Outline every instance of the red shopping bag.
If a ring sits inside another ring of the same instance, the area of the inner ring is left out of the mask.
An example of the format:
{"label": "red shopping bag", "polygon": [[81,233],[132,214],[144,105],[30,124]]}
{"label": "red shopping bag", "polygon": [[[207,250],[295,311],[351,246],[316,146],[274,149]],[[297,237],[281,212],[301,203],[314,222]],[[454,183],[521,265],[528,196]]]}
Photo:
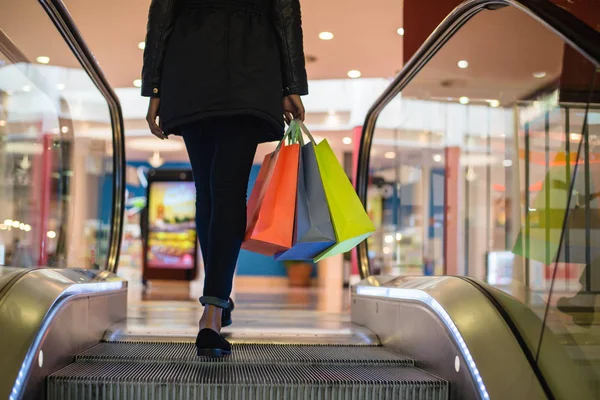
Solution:
{"label": "red shopping bag", "polygon": [[[295,219],[300,144],[285,145],[285,143],[278,152],[270,179],[268,169],[265,173],[265,179],[262,183],[263,187],[256,186],[251,195],[251,202],[253,197],[260,203],[260,191],[264,189],[264,196],[260,205],[256,209],[258,215],[254,224],[249,223],[249,228],[242,248],[260,254],[271,256],[291,248],[293,244],[293,238]],[[255,196],[255,189],[259,191]]]}

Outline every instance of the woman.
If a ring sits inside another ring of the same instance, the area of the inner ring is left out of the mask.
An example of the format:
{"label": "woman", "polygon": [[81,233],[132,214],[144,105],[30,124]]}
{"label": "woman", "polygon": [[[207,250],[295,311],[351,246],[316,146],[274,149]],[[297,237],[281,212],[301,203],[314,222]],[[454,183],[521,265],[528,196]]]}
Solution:
{"label": "woman", "polygon": [[229,323],[233,304],[230,299],[234,272],[246,226],[246,195],[249,176],[258,143],[282,139],[285,120],[289,123],[292,118],[304,120],[304,109],[300,96],[308,93],[299,0],[151,0],[142,77],[142,96],[151,97],[147,118],[152,134],[164,140],[172,133],[183,136],[192,167],[197,193],[196,205],[197,209],[196,224],[205,266],[204,294],[199,301],[205,306],[196,343],[198,355],[219,356],[230,354],[231,346],[220,334],[221,327]]}

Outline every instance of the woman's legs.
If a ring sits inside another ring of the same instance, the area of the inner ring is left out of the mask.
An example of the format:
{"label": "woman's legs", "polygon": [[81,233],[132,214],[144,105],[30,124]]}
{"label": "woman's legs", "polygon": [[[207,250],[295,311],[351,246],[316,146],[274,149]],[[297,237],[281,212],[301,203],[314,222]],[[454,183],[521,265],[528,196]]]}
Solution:
{"label": "woman's legs", "polygon": [[[246,198],[249,176],[257,148],[255,119],[251,117],[229,117],[211,119],[202,122],[200,131],[184,133],[184,137],[190,158],[197,190],[197,227],[205,261],[205,274],[204,295],[200,300],[206,307],[199,327],[220,330],[222,308],[227,308],[232,288],[233,277],[246,226]],[[210,193],[209,200],[206,199],[206,191]]]}

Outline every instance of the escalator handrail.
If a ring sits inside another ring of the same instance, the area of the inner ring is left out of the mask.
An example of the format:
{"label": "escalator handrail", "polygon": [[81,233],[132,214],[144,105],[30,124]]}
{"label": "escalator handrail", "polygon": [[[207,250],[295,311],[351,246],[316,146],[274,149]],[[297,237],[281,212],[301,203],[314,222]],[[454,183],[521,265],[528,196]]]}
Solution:
{"label": "escalator handrail", "polygon": [[113,90],[99,65],[83,38],[62,0],[38,0],[88,75],[107,102],[111,119],[113,151],[113,194],[112,211],[108,255],[105,267],[109,272],[117,272],[120,248],[122,238],[125,204],[125,166],[126,160],[125,155],[124,124],[123,115],[119,99]]}
{"label": "escalator handrail", "polygon": [[[414,77],[448,40],[471,18],[479,12],[485,9],[491,10],[511,6],[520,9],[561,37],[564,41],[576,49],[591,62],[598,67],[600,63],[600,33],[595,30],[567,11],[547,0],[467,0],[454,9],[433,32],[369,109],[363,125],[355,179],[357,192],[363,204],[367,205],[367,199],[369,180],[370,153],[377,119],[383,108],[399,94],[410,82]],[[362,279],[371,275],[367,244],[365,240],[357,248],[359,271]]]}

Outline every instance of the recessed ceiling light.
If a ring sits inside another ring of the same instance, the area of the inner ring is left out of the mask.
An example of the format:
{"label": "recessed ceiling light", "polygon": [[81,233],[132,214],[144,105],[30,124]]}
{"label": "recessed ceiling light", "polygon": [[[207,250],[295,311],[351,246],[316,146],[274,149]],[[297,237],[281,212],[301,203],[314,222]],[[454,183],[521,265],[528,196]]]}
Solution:
{"label": "recessed ceiling light", "polygon": [[[151,137],[149,138],[142,138],[133,140],[128,143],[129,148],[136,150],[142,151],[155,152],[157,148],[157,139]],[[173,139],[162,141],[161,140],[160,145],[160,153],[169,152],[183,151],[185,148],[184,142],[179,140]]]}
{"label": "recessed ceiling light", "polygon": [[396,157],[396,153],[394,152],[386,152],[384,155],[385,158],[388,159],[395,159]]}
{"label": "recessed ceiling light", "polygon": [[539,78],[544,78],[547,74],[546,72],[540,71],[541,72],[537,72],[533,73],[533,77],[536,78],[541,79]]}
{"label": "recessed ceiling light", "polygon": [[395,238],[391,235],[386,235],[384,239],[385,243],[393,243],[394,239]]}
{"label": "recessed ceiling light", "polygon": [[6,121],[4,120],[0,120],[0,127],[2,127],[6,126]]}
{"label": "recessed ceiling light", "polygon": [[57,235],[55,231],[48,231],[47,233],[47,237],[51,239],[56,238]]}
{"label": "recessed ceiling light", "polygon": [[464,105],[469,104],[470,100],[469,97],[463,96],[461,98],[460,96],[459,102]]}
{"label": "recessed ceiling light", "polygon": [[442,160],[442,156],[440,154],[437,154],[433,155],[433,160],[437,163],[441,162]]}
{"label": "recessed ceiling light", "polygon": [[388,247],[384,247],[383,249],[383,253],[387,255],[391,253],[391,249]]}
{"label": "recessed ceiling light", "polygon": [[398,28],[397,33],[398,35],[403,36],[404,36],[405,31],[404,28],[400,27],[402,28]]}
{"label": "recessed ceiling light", "polygon": [[509,159],[505,159],[503,162],[503,166],[509,168],[507,167],[511,167],[513,165],[513,161]]}
{"label": "recessed ceiling light", "polygon": [[66,87],[66,85],[64,84],[57,84],[57,89],[60,91],[64,90]]}
{"label": "recessed ceiling light", "polygon": [[32,86],[26,85],[24,86],[23,86],[22,90],[25,92],[30,92],[32,88],[30,87]]}
{"label": "recessed ceiling light", "polygon": [[133,85],[138,88],[142,86],[142,81],[141,79],[137,79],[133,81]]}
{"label": "recessed ceiling light", "polygon": [[401,233],[396,233],[396,239],[397,241],[401,241],[403,237]]}
{"label": "recessed ceiling light", "polygon": [[50,58],[46,56],[40,56],[36,58],[36,60],[37,62],[43,64],[48,64],[50,62]]}
{"label": "recessed ceiling light", "polygon": [[348,71],[348,77],[352,78],[354,79],[362,77],[360,76],[362,75],[360,71],[356,70],[352,70]]}
{"label": "recessed ceiling light", "polygon": [[466,69],[469,65],[468,61],[464,60],[460,60],[457,64],[459,68],[464,69]]}
{"label": "recessed ceiling light", "polygon": [[500,101],[498,100],[492,99],[494,100],[486,100],[490,106],[496,108],[494,107],[499,107],[500,103]]}
{"label": "recessed ceiling light", "polygon": [[570,133],[570,135],[569,136],[571,141],[573,141],[577,142],[581,141],[582,137],[583,137],[582,134],[578,133]]}
{"label": "recessed ceiling light", "polygon": [[352,139],[349,137],[344,137],[343,139],[343,143],[347,145],[352,144]]}
{"label": "recessed ceiling light", "polygon": [[61,129],[61,132],[65,134],[69,132],[69,128],[67,126],[63,126]]}
{"label": "recessed ceiling light", "polygon": [[144,50],[146,45],[145,41],[140,42],[138,43],[138,47],[140,50]]}
{"label": "recessed ceiling light", "polygon": [[331,40],[334,38],[334,34],[331,32],[326,31],[319,33],[319,38],[326,41]]}

